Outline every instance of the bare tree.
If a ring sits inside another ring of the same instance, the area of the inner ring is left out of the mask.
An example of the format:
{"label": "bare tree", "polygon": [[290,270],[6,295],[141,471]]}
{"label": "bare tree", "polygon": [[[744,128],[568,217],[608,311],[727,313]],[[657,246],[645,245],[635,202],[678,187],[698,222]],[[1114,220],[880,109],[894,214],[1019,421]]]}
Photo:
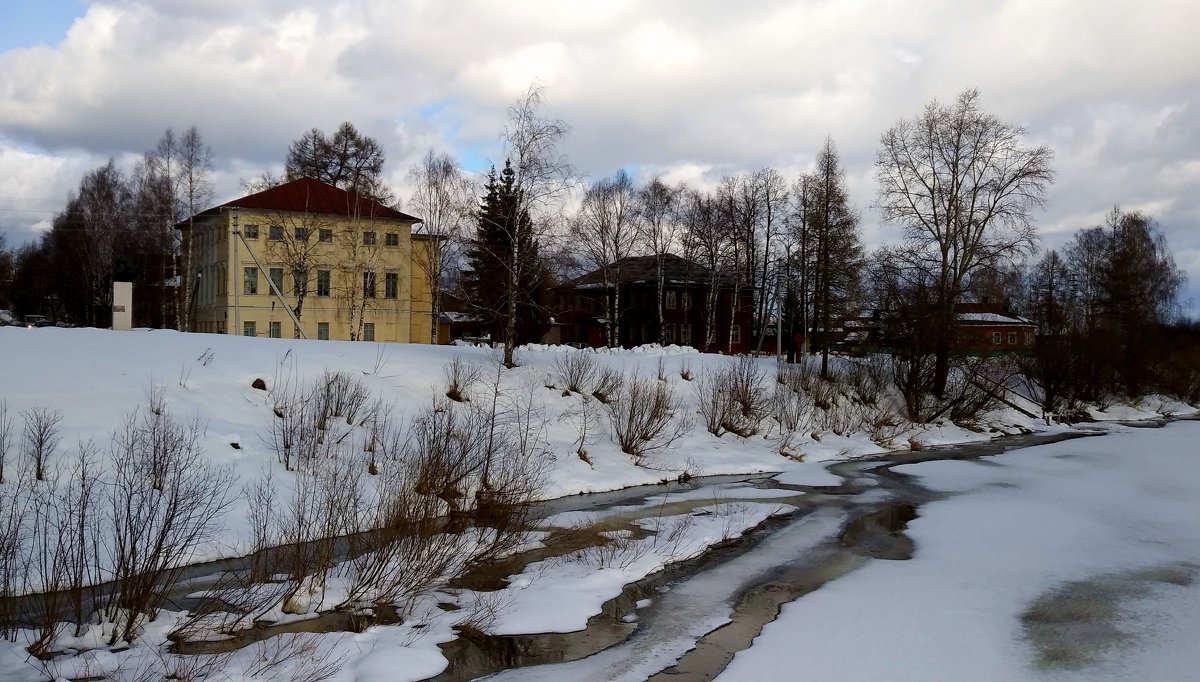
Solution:
{"label": "bare tree", "polygon": [[439,154],[430,149],[419,163],[410,169],[408,176],[415,188],[410,200],[410,206],[422,219],[420,234],[433,240],[426,249],[414,247],[414,260],[429,281],[432,298],[432,342],[437,343],[439,338],[443,285],[450,273],[455,272],[461,261],[464,233],[473,216],[474,188],[453,157],[447,153]]}
{"label": "bare tree", "polygon": [[656,310],[658,326],[656,337],[659,343],[663,342],[665,271],[665,265],[667,258],[677,246],[681,230],[680,213],[680,203],[685,189],[683,185],[671,186],[656,177],[638,192],[636,208],[638,235],[642,248],[655,258],[656,274]]}
{"label": "bare tree", "polygon": [[62,411],[41,407],[34,407],[22,413],[24,420],[24,451],[34,468],[36,481],[46,480],[48,462],[55,452],[61,437]]}
{"label": "bare tree", "polygon": [[876,162],[879,207],[884,220],[900,225],[933,276],[938,337],[933,392],[941,398],[945,391],[952,341],[954,307],[973,274],[982,268],[1030,252],[1037,240],[1031,213],[1043,203],[1044,192],[1053,179],[1050,148],[1026,146],[1023,142],[1024,129],[1004,122],[978,108],[979,91],[971,89],[961,93],[952,107],[932,101],[918,118],[900,121],[883,134]]}
{"label": "bare tree", "polygon": [[12,445],[13,423],[12,419],[8,411],[8,404],[6,399],[0,397],[0,485],[5,484],[5,467],[7,460],[7,456]]}
{"label": "bare tree", "polygon": [[734,250],[730,234],[721,223],[718,209],[712,196],[698,190],[685,193],[682,210],[684,232],[682,241],[686,257],[699,262],[708,272],[706,299],[707,320],[705,326],[705,338],[702,351],[719,351],[716,321],[717,304],[725,269],[734,257]]}
{"label": "bare tree", "polygon": [[374,138],[362,134],[349,122],[343,122],[332,136],[328,136],[317,128],[312,128],[290,145],[285,166],[286,180],[293,180],[300,177],[312,178],[373,199],[386,206],[395,203],[395,197],[382,181],[382,173],[385,157],[382,146]]}
{"label": "bare tree", "polygon": [[[212,157],[212,150],[203,140],[197,127],[193,125],[179,138],[179,179],[177,184],[184,211],[188,217],[188,235],[195,235],[194,222],[196,214],[212,201],[213,189],[210,177]],[[192,305],[194,281],[198,282],[197,275],[193,270],[194,238],[188,238],[183,256],[183,277],[180,283],[182,291],[182,315],[178,317],[178,330],[189,331]]]}
{"label": "bare tree", "polygon": [[608,347],[619,346],[621,272],[622,260],[632,255],[637,243],[638,234],[634,218],[636,190],[629,175],[623,169],[610,178],[604,178],[586,189],[579,211],[569,228],[572,243],[584,256],[587,263],[601,273]]}
{"label": "bare tree", "polygon": [[[507,124],[501,133],[507,159],[511,162],[516,198],[508,208],[507,225],[520,226],[525,215],[539,233],[546,231],[562,207],[562,203],[576,183],[575,170],[557,147],[570,130],[562,120],[546,118],[541,112],[544,102],[542,87],[534,83],[521,99],[509,107]],[[503,262],[508,264],[508,287],[513,292],[523,280],[523,269],[532,266],[518,251],[523,242],[514,235],[509,241],[512,251]],[[509,296],[504,345],[504,364],[513,367],[513,353],[517,336],[517,295]]]}

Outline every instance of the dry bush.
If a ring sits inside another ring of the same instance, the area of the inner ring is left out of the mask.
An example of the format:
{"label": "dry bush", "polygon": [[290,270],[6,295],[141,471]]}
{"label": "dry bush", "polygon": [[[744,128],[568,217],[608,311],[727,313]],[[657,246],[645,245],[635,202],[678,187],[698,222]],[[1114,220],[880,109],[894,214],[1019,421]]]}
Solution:
{"label": "dry bush", "polygon": [[998,407],[1001,403],[1002,394],[1007,392],[1006,384],[1020,372],[1017,365],[1006,358],[978,357],[980,358],[963,358],[956,372],[953,372],[947,387],[947,396],[952,405],[949,412],[951,420],[961,423],[973,422],[985,411]]}
{"label": "dry bush", "polygon": [[7,399],[0,398],[0,485],[4,485],[6,478],[6,466],[8,454],[12,444],[13,423],[8,411]]}
{"label": "dry bush", "polygon": [[[370,431],[387,409],[363,384],[344,373],[327,371],[311,386],[304,386],[291,375],[277,376],[272,393],[275,417],[264,441],[277,455],[278,460],[290,471],[316,466],[321,460],[355,452],[353,447],[362,436],[356,426],[361,426]],[[357,451],[370,451],[367,445]]]}
{"label": "dry bush", "polygon": [[559,418],[560,421],[568,421],[574,424],[577,436],[573,443],[575,447],[575,453],[584,461],[591,464],[591,460],[588,450],[588,446],[594,444],[598,439],[602,430],[602,425],[599,412],[599,402],[588,395],[584,394],[577,406],[564,412]]}
{"label": "dry bush", "polygon": [[882,395],[886,392],[888,385],[888,363],[886,355],[876,354],[854,362],[846,373],[846,380],[863,403],[870,406],[877,405]]}
{"label": "dry bush", "polygon": [[175,583],[182,567],[191,562],[200,548],[216,539],[221,518],[232,502],[229,492],[235,480],[231,470],[211,464],[199,445],[205,429],[199,420],[180,421],[164,409],[161,413],[132,414],[114,436],[111,451],[114,479],[105,487],[108,509],[106,544],[111,557],[113,589],[104,597],[100,608],[106,620],[115,624],[108,644],[136,637],[141,618],[155,619],[166,587]]}
{"label": "dry bush", "polygon": [[680,400],[665,383],[634,377],[628,381],[618,398],[609,403],[611,425],[622,451],[640,459],[652,452],[668,448],[691,428],[691,422],[679,417]]}
{"label": "dry bush", "polygon": [[772,400],[764,385],[765,376],[755,360],[750,357],[742,357],[720,369],[704,372],[694,386],[697,396],[699,409],[704,419],[706,430],[718,437],[729,431],[741,437],[748,437],[759,432],[763,421],[771,412]]}
{"label": "dry bush", "polygon": [[555,359],[555,368],[562,379],[567,390],[577,393],[584,393],[591,384],[597,372],[597,368],[593,353],[580,350],[572,350],[563,353],[559,353]]}
{"label": "dry bush", "polygon": [[689,359],[683,359],[680,363],[679,371],[681,379],[688,381],[692,381],[694,377],[691,366],[691,363]]}
{"label": "dry bush", "polygon": [[446,396],[457,402],[469,402],[469,389],[480,380],[482,372],[480,367],[463,361],[462,357],[455,357],[445,368],[447,387]]}
{"label": "dry bush", "polygon": [[609,404],[622,389],[624,381],[624,377],[620,370],[610,367],[600,367],[597,372],[595,382],[591,394],[602,403]]}
{"label": "dry bush", "polygon": [[783,384],[776,384],[771,403],[771,414],[779,425],[781,434],[786,434],[798,430],[805,422],[805,417],[809,414],[809,410],[804,393],[795,391]]}
{"label": "dry bush", "polygon": [[665,358],[662,356],[658,356],[656,363],[656,368],[657,372],[656,375],[659,381],[666,382],[667,380],[667,376]]}
{"label": "dry bush", "polygon": [[63,416],[61,411],[42,407],[34,407],[22,413],[24,421],[24,453],[33,466],[36,480],[46,480],[48,462],[55,452],[61,437],[61,427]]}
{"label": "dry bush", "polygon": [[34,513],[37,485],[26,469],[19,469],[0,489],[0,638],[15,641],[19,619],[26,615],[25,608],[18,604],[15,597],[22,592],[29,579],[30,561],[28,546],[32,530],[29,518]]}

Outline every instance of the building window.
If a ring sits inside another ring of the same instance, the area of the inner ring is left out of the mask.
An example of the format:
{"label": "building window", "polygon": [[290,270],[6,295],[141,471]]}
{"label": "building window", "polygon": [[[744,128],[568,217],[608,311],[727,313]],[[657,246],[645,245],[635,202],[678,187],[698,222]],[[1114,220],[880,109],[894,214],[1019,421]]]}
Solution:
{"label": "building window", "polygon": [[273,290],[282,293],[283,287],[284,270],[280,267],[273,267],[269,269],[269,277],[273,286]]}
{"label": "building window", "polygon": [[374,323],[364,323],[363,328],[362,340],[371,342],[375,341],[375,327]]}
{"label": "building window", "polygon": [[333,229],[320,228],[319,231],[319,241],[323,243],[332,243],[333,239]]}
{"label": "building window", "polygon": [[320,297],[327,297],[331,295],[331,271],[327,270],[318,270],[317,274],[316,295]]}
{"label": "building window", "polygon": [[1002,344],[1001,336],[1001,332],[993,332],[992,336],[993,344],[998,345]]}
{"label": "building window", "polygon": [[376,273],[369,271],[363,273],[363,294],[364,298],[376,298]]}
{"label": "building window", "polygon": [[258,292],[258,271],[257,267],[244,267],[244,286],[243,293],[246,295],[256,295]]}
{"label": "building window", "polygon": [[295,241],[300,242],[306,242],[309,238],[310,230],[305,227],[297,227],[294,231],[294,235]]}
{"label": "building window", "polygon": [[307,271],[302,268],[297,268],[293,270],[294,296],[299,297],[304,296],[307,292],[307,287],[308,283],[307,278]]}
{"label": "building window", "polygon": [[317,326],[317,336],[318,340],[329,340],[329,324],[326,322],[319,322]]}
{"label": "building window", "polygon": [[1017,332],[1011,330],[1008,335],[1008,343],[1016,345],[1017,341]]}
{"label": "building window", "polygon": [[685,311],[691,309],[691,295],[689,291],[684,291],[682,295],[682,307]]}
{"label": "building window", "polygon": [[675,324],[665,324],[663,328],[663,343],[668,344],[675,343]]}
{"label": "building window", "polygon": [[271,321],[269,324],[269,338],[281,338],[282,334],[281,325],[281,321]]}
{"label": "building window", "polygon": [[[691,345],[691,324],[680,324],[680,343],[684,345]],[[685,293],[684,301],[686,306],[687,296]]]}
{"label": "building window", "polygon": [[277,225],[273,225],[269,227],[269,241],[282,241],[284,237],[284,227]]}
{"label": "building window", "polygon": [[252,321],[243,321],[243,335],[251,337],[256,336],[256,323]]}
{"label": "building window", "polygon": [[385,245],[389,247],[398,247],[400,242],[399,239],[399,234],[394,232],[385,233]]}
{"label": "building window", "polygon": [[399,278],[398,273],[390,272],[385,274],[385,299],[398,299],[398,290]]}
{"label": "building window", "polygon": [[665,295],[665,308],[673,310],[677,308],[677,296],[675,291],[668,290]]}
{"label": "building window", "polygon": [[374,245],[377,243],[376,236],[376,232],[370,231],[372,232],[363,232],[363,245]]}
{"label": "building window", "polygon": [[741,340],[740,325],[733,325],[731,328],[731,335],[730,339],[732,344],[740,344]]}
{"label": "building window", "polygon": [[248,224],[243,228],[242,233],[246,239],[259,239],[259,226],[255,224]]}

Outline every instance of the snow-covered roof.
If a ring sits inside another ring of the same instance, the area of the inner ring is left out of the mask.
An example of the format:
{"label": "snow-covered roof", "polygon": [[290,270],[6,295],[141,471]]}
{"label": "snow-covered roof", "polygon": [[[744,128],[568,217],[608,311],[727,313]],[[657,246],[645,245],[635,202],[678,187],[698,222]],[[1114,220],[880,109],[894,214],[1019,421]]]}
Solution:
{"label": "snow-covered roof", "polygon": [[989,312],[960,312],[957,316],[958,320],[962,322],[1003,324],[1022,325],[1032,325],[1033,323],[1028,319],[1012,314]]}

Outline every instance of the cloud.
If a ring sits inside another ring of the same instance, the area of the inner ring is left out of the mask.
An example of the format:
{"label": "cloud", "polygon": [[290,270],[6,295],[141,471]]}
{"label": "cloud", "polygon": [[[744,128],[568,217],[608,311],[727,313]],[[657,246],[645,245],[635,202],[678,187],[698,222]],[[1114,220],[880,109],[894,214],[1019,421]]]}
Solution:
{"label": "cloud", "polygon": [[[1112,204],[1152,209],[1175,246],[1196,250],[1199,216],[1200,117],[1195,93],[1200,91],[1200,41],[1191,40],[1190,27],[1200,24],[1200,5],[1161,2],[1132,11],[1118,0],[1011,0],[989,3],[930,0],[905,3],[857,3],[826,0],[765,0],[749,6],[718,0],[571,2],[540,0],[519,3],[358,0],[304,1],[174,0],[152,3],[108,0],[92,3],[59,45],[13,49],[0,55],[0,171],[21,175],[18,196],[65,197],[83,169],[151,147],[164,128],[197,125],[215,151],[219,198],[235,196],[239,181],[281,164],[289,142],[311,126],[328,130],[347,119],[386,146],[389,177],[402,192],[405,171],[430,147],[453,151],[479,168],[501,160],[498,137],[507,107],[535,80],[546,85],[547,114],[564,119],[574,130],[563,149],[584,173],[595,178],[625,167],[706,184],[724,175],[770,165],[791,176],[808,166],[827,133],[835,138],[849,172],[852,201],[862,208],[868,236],[884,240],[896,230],[874,224],[872,166],[880,133],[901,118],[915,116],[931,99],[949,100],[966,87],[980,87],[984,108],[1029,129],[1031,141],[1054,147],[1058,176],[1040,221],[1048,247],[1062,242],[1072,230],[1098,221]],[[17,152],[34,155],[36,173],[11,160]],[[1185,259],[1193,282],[1200,282],[1200,264]]]}

